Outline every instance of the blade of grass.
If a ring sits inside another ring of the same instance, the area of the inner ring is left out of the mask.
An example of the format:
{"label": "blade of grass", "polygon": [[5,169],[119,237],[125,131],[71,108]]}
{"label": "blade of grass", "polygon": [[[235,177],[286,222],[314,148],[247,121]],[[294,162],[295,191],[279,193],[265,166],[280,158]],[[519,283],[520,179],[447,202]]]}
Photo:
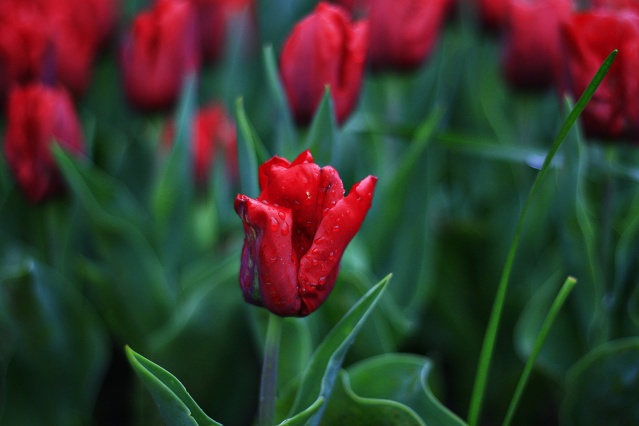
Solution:
{"label": "blade of grass", "polygon": [[517,408],[520,399],[536,360],[550,331],[556,317],[568,296],[574,287],[577,281],[573,277],[568,277],[563,284],[548,313],[537,336],[531,353],[526,363],[523,371],[510,404],[502,426],[509,426],[513,416]]}
{"label": "blade of grass", "polygon": [[562,126],[550,149],[547,154],[543,164],[531,188],[523,208],[520,214],[512,243],[510,247],[495,299],[482,345],[477,372],[471,397],[468,420],[469,426],[476,426],[479,418],[492,357],[511,272],[518,246],[525,218],[532,201],[534,195],[542,180],[548,172],[550,164],[570,129],[584,109],[611,66],[618,51],[614,50],[605,60],[577,102]]}

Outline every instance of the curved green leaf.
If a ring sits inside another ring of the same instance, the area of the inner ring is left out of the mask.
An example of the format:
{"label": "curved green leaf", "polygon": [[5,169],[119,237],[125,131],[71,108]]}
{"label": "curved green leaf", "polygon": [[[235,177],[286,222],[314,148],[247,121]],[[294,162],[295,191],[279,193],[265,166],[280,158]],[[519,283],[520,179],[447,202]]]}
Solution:
{"label": "curved green leaf", "polygon": [[220,425],[205,414],[188,393],[184,387],[175,376],[137,353],[127,346],[125,350],[130,363],[151,394],[166,424],[172,426],[193,425],[197,426],[210,425]]}
{"label": "curved green leaf", "polygon": [[303,411],[292,417],[281,422],[278,426],[301,426],[306,425],[309,420],[317,413],[324,403],[324,397],[319,397],[313,404]]}
{"label": "curved green leaf", "polygon": [[409,407],[393,400],[368,398],[362,397],[354,392],[349,381],[349,376],[343,370],[340,374],[340,382],[335,388],[332,400],[322,419],[321,425],[378,426],[386,425],[403,426],[426,426],[425,422]]}
{"label": "curved green leaf", "polygon": [[[346,353],[350,345],[382,295],[388,284],[391,276],[388,275],[366,293],[330,332],[318,347],[310,361],[301,380],[300,385],[291,412],[291,416],[312,405],[319,397],[329,398],[336,378]],[[309,423],[316,424],[320,419],[323,410],[323,406]]]}
{"label": "curved green leaf", "polygon": [[418,414],[426,424],[436,426],[461,426],[466,424],[449,410],[435,397],[429,383],[433,370],[433,364],[430,359],[419,355],[394,353],[380,355],[360,362],[347,369],[353,391],[361,397],[395,401],[408,407]]}

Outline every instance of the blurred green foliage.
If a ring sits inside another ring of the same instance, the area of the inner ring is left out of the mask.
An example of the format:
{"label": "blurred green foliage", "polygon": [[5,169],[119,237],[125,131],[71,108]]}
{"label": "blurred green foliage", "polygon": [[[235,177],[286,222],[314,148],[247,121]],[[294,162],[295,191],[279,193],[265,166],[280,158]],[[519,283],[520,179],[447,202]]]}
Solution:
{"label": "blurred green foliage", "polygon": [[[243,231],[232,205],[236,192],[257,195],[257,165],[272,155],[291,157],[309,146],[318,162],[335,166],[347,187],[370,173],[380,178],[372,210],[345,254],[335,290],[322,308],[308,318],[284,320],[279,377],[281,420],[311,406],[308,417],[323,411],[322,424],[357,423],[373,415],[382,424],[464,425],[484,332],[521,209],[545,156],[566,115],[566,105],[552,93],[520,94],[507,87],[500,76],[498,40],[477,30],[462,14],[448,23],[433,57],[411,73],[367,74],[357,110],[341,129],[335,123],[330,98],[326,95],[310,128],[294,128],[274,69],[283,39],[294,23],[314,6],[312,1],[259,2],[257,42],[244,44],[241,28],[234,28],[223,60],[205,67],[198,82],[187,80],[179,108],[176,142],[168,156],[159,152],[161,126],[169,116],[145,116],[127,106],[120,91],[115,42],[97,63],[91,89],[78,105],[89,147],[87,158],[75,159],[56,146],[51,148],[70,189],[66,197],[38,206],[27,204],[0,158],[0,423],[9,425],[154,424],[163,421],[152,399],[125,359],[125,344],[137,351],[128,355],[152,372],[159,364],[173,375],[161,381],[179,380],[206,415],[224,424],[251,424],[257,412],[259,379],[267,317],[264,311],[243,303],[237,280]],[[555,424],[639,424],[638,336],[639,328],[639,154],[635,147],[585,141],[577,127],[568,135],[530,207],[515,260],[486,392],[482,424],[494,424],[502,420],[524,365],[560,282],[570,274],[580,281],[556,321],[541,352],[513,422],[518,425]],[[190,119],[196,106],[219,99],[236,115],[241,179],[233,183],[216,169],[207,190],[197,192],[192,183],[187,145]],[[389,272],[394,277],[340,355],[344,359],[332,368],[333,392],[309,392],[298,405],[293,400],[301,386],[318,387],[320,378],[304,383],[315,350],[358,302]],[[126,4],[124,20],[142,7],[139,1]],[[192,407],[180,396],[179,410]]]}

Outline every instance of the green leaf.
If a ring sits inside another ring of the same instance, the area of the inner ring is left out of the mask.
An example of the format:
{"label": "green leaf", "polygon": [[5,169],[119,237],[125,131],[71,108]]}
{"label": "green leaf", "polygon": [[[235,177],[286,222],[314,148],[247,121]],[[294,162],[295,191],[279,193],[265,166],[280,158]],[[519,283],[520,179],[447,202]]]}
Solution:
{"label": "green leaf", "polygon": [[309,420],[318,412],[325,402],[323,397],[319,397],[313,404],[306,409],[294,416],[281,422],[278,426],[301,426],[306,425]]}
{"label": "green leaf", "polygon": [[635,425],[639,423],[639,338],[633,337],[609,342],[595,349],[586,355],[569,371],[566,386],[565,399],[561,408],[562,424],[569,426],[610,425]]}
{"label": "green leaf", "polygon": [[263,50],[263,60],[267,79],[267,83],[273,97],[276,111],[276,121],[279,125],[276,126],[276,139],[279,143],[276,147],[276,152],[279,152],[286,156],[298,155],[297,138],[295,128],[284,89],[280,80],[279,75],[278,67],[272,45],[266,45]]}
{"label": "green leaf", "polygon": [[238,160],[240,172],[240,187],[241,193],[251,197],[255,197],[259,194],[258,179],[258,161],[261,163],[267,159],[268,155],[262,145],[257,134],[249,121],[244,108],[243,99],[239,97],[236,102],[237,143],[238,151]]}
{"label": "green leaf", "polygon": [[16,265],[6,266],[0,270],[0,351],[0,394],[6,393],[4,410],[0,410],[0,424],[41,424],[54,425],[89,424],[95,404],[98,389],[103,379],[107,360],[107,336],[93,308],[78,291],[73,282],[68,281],[53,270],[35,261],[27,260]]}
{"label": "green leaf", "polygon": [[[92,268],[89,276],[96,279],[90,281],[97,300],[113,300],[118,311],[122,314],[114,321],[123,326],[116,329],[117,333],[128,341],[141,344],[148,332],[156,328],[165,321],[174,303],[175,297],[166,277],[164,267],[147,237],[149,216],[137,203],[124,187],[104,173],[73,158],[56,145],[52,148],[55,157],[73,192],[86,212],[91,225],[92,236],[101,258],[98,268]],[[114,317],[113,304],[104,303],[103,310],[104,317]]]}
{"label": "green leaf", "polygon": [[[393,353],[380,355],[360,362],[348,368],[347,373],[350,384],[351,392],[361,399],[368,399],[370,404],[374,398],[378,404],[385,403],[392,401],[408,408],[418,415],[424,423],[430,426],[461,426],[465,423],[439,402],[430,387],[429,380],[433,371],[433,362],[426,357],[410,354]],[[332,406],[327,407],[327,418]],[[339,399],[331,399],[331,404]]]}
{"label": "green leaf", "polygon": [[185,80],[175,122],[175,132],[171,152],[164,166],[156,186],[153,190],[152,202],[154,217],[157,223],[162,241],[171,240],[171,245],[180,246],[172,238],[178,238],[184,232],[170,232],[169,222],[185,217],[186,206],[189,202],[193,193],[192,153],[193,127],[196,105],[196,75],[189,75]]}
{"label": "green leaf", "polygon": [[221,425],[205,414],[195,402],[175,376],[137,353],[127,346],[125,350],[130,363],[136,373],[148,389],[157,405],[165,422],[169,426],[195,425],[199,426],[208,425]]}
{"label": "green leaf", "polygon": [[403,404],[389,399],[377,399],[361,397],[351,387],[348,374],[343,371],[339,375],[340,381],[335,387],[333,398],[322,419],[321,425],[378,426],[386,425],[403,426],[427,426],[415,411]]}
{"label": "green leaf", "polygon": [[585,108],[587,104],[609,69],[617,53],[616,49],[606,59],[583,93],[568,117],[564,122],[546,156],[542,166],[534,182],[518,219],[516,230],[510,247],[494,301],[482,346],[475,380],[471,397],[468,421],[469,425],[474,426],[478,423],[492,357],[500,323],[511,273],[518,247],[526,214],[531,205],[535,194],[549,169],[554,157],[571,128]]}
{"label": "green leaf", "polygon": [[[310,361],[301,380],[294,404],[291,410],[291,416],[305,408],[313,405],[318,398],[329,398],[336,378],[347,351],[350,345],[382,295],[388,284],[391,276],[389,275],[383,279],[364,295],[360,300],[329,333],[318,347]],[[323,408],[310,421],[311,426],[317,423],[320,419]]]}
{"label": "green leaf", "polygon": [[310,129],[306,138],[306,148],[310,149],[316,162],[327,164],[332,162],[333,158],[333,153],[337,151],[337,146],[339,142],[339,133],[335,115],[334,106],[330,92],[330,87],[326,86],[323,98],[315,113]]}

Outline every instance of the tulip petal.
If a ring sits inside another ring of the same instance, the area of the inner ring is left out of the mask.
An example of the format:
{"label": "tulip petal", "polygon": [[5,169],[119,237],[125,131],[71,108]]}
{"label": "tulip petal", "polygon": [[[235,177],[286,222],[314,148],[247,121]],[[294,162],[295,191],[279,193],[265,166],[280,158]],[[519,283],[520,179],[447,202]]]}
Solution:
{"label": "tulip petal", "polygon": [[369,176],[353,186],[347,196],[337,202],[335,206],[328,211],[319,225],[316,232],[314,241],[307,253],[300,260],[298,278],[300,289],[301,304],[300,316],[307,315],[315,310],[326,298],[333,288],[343,253],[347,246],[359,229],[371,205],[377,178],[373,176]]}
{"label": "tulip petal", "polygon": [[242,255],[240,285],[246,301],[250,303],[265,307],[275,314],[282,316],[297,316],[301,305],[297,281],[298,259],[292,248],[292,231],[293,221],[290,209],[284,207],[267,204],[249,198],[243,195],[238,195],[235,201],[235,210],[242,219],[244,224],[246,237]]}

